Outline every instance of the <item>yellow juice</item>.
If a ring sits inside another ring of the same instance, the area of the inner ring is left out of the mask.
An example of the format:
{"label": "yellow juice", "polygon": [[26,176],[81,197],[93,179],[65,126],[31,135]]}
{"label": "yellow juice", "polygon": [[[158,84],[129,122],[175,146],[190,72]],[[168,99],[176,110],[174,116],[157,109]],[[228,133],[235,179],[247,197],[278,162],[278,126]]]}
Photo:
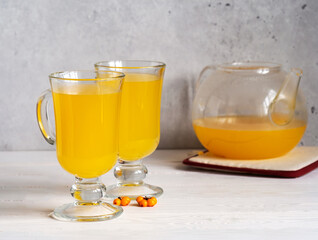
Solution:
{"label": "yellow juice", "polygon": [[162,79],[156,75],[146,74],[125,73],[126,76],[123,84],[121,100],[120,115],[119,138],[119,155],[121,159],[129,161],[137,160],[151,154],[156,148],[159,142],[160,136],[160,103],[161,95]]}
{"label": "yellow juice", "polygon": [[114,165],[117,159],[118,149],[118,117],[119,91],[109,91],[109,88],[102,89],[106,86],[72,86],[72,88],[63,88],[63,91],[53,92],[56,127],[56,133],[57,155],[59,162],[64,169],[74,175],[81,178],[92,178],[100,176],[110,170]]}
{"label": "yellow juice", "polygon": [[261,159],[277,157],[285,154],[295,147],[301,139],[306,129],[306,122],[300,120],[294,119],[291,123],[284,127],[279,127],[272,124],[267,117],[247,116],[232,116],[226,117],[213,117],[194,120],[193,125],[195,132],[203,146],[216,155],[227,158],[238,159]]}

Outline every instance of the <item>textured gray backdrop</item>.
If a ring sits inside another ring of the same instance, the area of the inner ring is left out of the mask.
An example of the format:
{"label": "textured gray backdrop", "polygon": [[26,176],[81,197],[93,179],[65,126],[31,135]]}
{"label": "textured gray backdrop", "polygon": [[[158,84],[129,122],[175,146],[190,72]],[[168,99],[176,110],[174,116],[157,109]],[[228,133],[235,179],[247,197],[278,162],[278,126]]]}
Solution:
{"label": "textured gray backdrop", "polygon": [[0,0],[0,150],[37,150],[52,149],[42,138],[36,123],[35,112],[35,105],[38,95],[49,86],[47,74],[57,71],[91,68],[94,62],[112,59],[132,59],[159,60],[167,64],[162,97],[161,148],[194,148],[200,146],[192,130],[190,112],[194,91],[194,82],[204,65],[226,62],[250,60],[258,60],[279,62],[288,67],[298,66],[305,71],[301,86],[307,97],[309,117],[309,125],[302,144],[309,145],[318,145],[318,99],[317,95],[318,57],[318,1],[312,0],[256,1],[170,0],[96,0],[92,1],[74,0],[23,0],[17,1]]}

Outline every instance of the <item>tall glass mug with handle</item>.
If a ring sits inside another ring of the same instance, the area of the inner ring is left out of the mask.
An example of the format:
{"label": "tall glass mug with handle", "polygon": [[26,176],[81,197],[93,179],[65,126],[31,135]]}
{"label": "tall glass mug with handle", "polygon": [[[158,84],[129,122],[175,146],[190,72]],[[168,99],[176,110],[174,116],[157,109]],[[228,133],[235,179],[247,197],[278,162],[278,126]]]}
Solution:
{"label": "tall glass mug with handle", "polygon": [[107,197],[128,196],[135,200],[139,195],[148,196],[160,196],[163,192],[162,188],[144,183],[143,180],[146,176],[148,169],[142,164],[142,159],[154,152],[159,143],[160,135],[160,113],[161,93],[163,77],[165,69],[165,64],[160,62],[129,60],[118,60],[114,61],[106,61],[95,63],[95,70],[119,71],[125,73],[125,79],[123,85],[120,110],[119,133],[119,161],[113,173],[117,179],[117,184],[110,186],[107,190]]}
{"label": "tall glass mug with handle", "polygon": [[[58,220],[75,221],[98,221],[107,220],[119,216],[122,212],[122,208],[106,203],[102,199],[105,195],[106,189],[104,184],[99,181],[98,177],[109,171],[115,165],[118,155],[118,118],[121,88],[122,82],[124,78],[124,74],[119,72],[93,71],[76,71],[60,72],[54,73],[49,76],[51,86],[51,90],[46,90],[39,98],[37,104],[37,118],[40,129],[47,142],[51,144],[56,144],[57,157],[60,164],[65,170],[75,176],[75,183],[71,188],[71,193],[76,202],[63,205],[55,209],[51,216]],[[51,127],[47,112],[49,100],[53,95],[56,134]]]}

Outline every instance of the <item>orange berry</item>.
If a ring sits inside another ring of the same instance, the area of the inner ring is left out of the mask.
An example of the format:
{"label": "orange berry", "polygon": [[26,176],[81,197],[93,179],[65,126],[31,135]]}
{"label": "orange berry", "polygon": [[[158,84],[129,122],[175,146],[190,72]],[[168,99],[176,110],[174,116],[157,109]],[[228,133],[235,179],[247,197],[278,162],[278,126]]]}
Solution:
{"label": "orange berry", "polygon": [[119,198],[115,198],[117,199],[114,199],[113,204],[116,205],[120,206],[121,204],[121,200]]}
{"label": "orange berry", "polygon": [[145,199],[141,196],[138,196],[136,199],[137,203],[138,203],[143,200]]}
{"label": "orange berry", "polygon": [[139,202],[139,206],[143,207],[147,207],[148,203],[147,200],[144,199]]}
{"label": "orange berry", "polygon": [[154,197],[149,198],[152,199],[155,203],[156,204],[157,203],[157,199]]}
{"label": "orange berry", "polygon": [[129,197],[125,196],[121,198],[121,205],[123,206],[127,206],[130,202],[131,201]]}
{"label": "orange berry", "polygon": [[148,199],[147,202],[147,206],[149,207],[153,207],[156,203],[156,201],[155,200],[151,198],[152,199]]}

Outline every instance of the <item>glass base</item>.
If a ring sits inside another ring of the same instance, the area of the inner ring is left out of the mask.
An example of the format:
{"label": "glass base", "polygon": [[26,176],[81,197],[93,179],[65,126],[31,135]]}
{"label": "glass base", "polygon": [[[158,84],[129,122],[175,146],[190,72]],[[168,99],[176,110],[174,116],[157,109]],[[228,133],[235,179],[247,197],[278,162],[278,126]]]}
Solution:
{"label": "glass base", "polygon": [[50,215],[53,218],[62,221],[78,221],[83,222],[102,221],[109,220],[118,217],[124,211],[120,206],[112,205],[108,203],[100,201],[96,203],[81,203],[77,202],[66,204],[56,208]]}
{"label": "glass base", "polygon": [[140,184],[118,184],[112,185],[107,187],[106,196],[106,197],[111,198],[115,198],[124,196],[128,196],[130,199],[134,200],[139,196],[155,197],[159,197],[163,193],[163,189],[157,186],[152,185],[144,183]]}

